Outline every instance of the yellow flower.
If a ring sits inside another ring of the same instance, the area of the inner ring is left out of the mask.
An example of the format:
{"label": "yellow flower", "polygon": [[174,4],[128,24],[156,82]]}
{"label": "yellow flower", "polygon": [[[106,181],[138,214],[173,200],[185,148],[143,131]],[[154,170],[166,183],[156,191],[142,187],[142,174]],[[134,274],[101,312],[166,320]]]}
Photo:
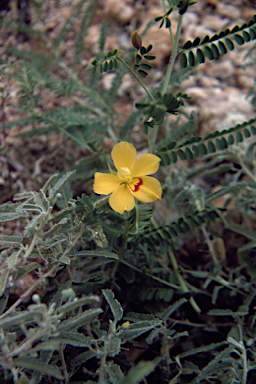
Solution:
{"label": "yellow flower", "polygon": [[149,203],[161,198],[162,191],[160,183],[157,179],[147,176],[156,172],[159,167],[160,158],[152,154],[144,154],[136,160],[137,151],[133,145],[127,142],[121,142],[115,145],[111,153],[112,158],[117,171],[116,173],[110,168],[110,174],[106,174],[97,172],[95,175],[95,180],[93,188],[95,193],[107,195],[111,193],[109,200],[109,204],[113,210],[121,214],[125,211],[130,211],[134,208],[135,204],[134,198],[145,203]]}
{"label": "yellow flower", "polygon": [[121,325],[124,327],[129,327],[130,326],[130,322],[128,321],[127,321]]}

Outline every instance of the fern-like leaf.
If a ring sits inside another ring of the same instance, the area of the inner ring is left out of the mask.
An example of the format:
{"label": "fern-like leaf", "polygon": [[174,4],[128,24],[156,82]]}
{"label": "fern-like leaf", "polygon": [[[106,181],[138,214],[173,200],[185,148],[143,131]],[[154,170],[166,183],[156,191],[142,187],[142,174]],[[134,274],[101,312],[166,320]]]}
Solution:
{"label": "fern-like leaf", "polygon": [[241,26],[236,25],[232,30],[228,29],[224,30],[217,34],[215,34],[211,37],[205,36],[202,41],[197,37],[192,41],[190,40],[185,43],[180,51],[181,54],[180,59],[180,64],[182,68],[193,67],[197,65],[205,62],[205,58],[212,60],[216,59],[220,56],[225,54],[229,51],[234,50],[235,44],[242,45],[256,38],[256,14],[249,21]]}

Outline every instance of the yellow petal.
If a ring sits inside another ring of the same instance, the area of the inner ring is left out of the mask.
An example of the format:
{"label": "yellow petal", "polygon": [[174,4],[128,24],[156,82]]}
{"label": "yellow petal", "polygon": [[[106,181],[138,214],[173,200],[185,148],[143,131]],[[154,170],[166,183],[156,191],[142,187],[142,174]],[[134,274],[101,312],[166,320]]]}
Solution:
{"label": "yellow petal", "polygon": [[142,181],[142,184],[138,183],[138,190],[134,189],[137,191],[133,192],[130,188],[130,191],[132,195],[133,196],[140,201],[145,203],[149,203],[159,199],[161,200],[162,190],[160,182],[156,179],[152,177],[146,176],[142,176],[144,177],[140,177],[140,181]]}
{"label": "yellow petal", "polygon": [[112,174],[108,174],[102,173],[97,172],[96,174],[95,172],[95,179],[93,187],[94,192],[98,194],[102,194],[107,195],[114,191],[116,189],[117,189],[121,182],[121,180],[116,176]]}
{"label": "yellow petal", "polygon": [[158,170],[159,166],[159,162],[162,160],[159,157],[151,154],[143,154],[143,155],[139,157],[136,161],[131,173],[132,173],[132,177],[148,175],[150,175],[154,173]]}
{"label": "yellow petal", "polygon": [[131,194],[129,189],[126,184],[122,184],[112,193],[109,199],[109,203],[112,209],[117,212],[123,215],[124,211],[130,211],[134,208],[135,204],[134,198]]}
{"label": "yellow petal", "polygon": [[113,160],[115,166],[117,170],[122,167],[128,167],[131,172],[136,160],[136,155],[137,151],[133,145],[127,142],[121,142],[117,144],[116,144],[113,149],[111,153],[111,156]]}

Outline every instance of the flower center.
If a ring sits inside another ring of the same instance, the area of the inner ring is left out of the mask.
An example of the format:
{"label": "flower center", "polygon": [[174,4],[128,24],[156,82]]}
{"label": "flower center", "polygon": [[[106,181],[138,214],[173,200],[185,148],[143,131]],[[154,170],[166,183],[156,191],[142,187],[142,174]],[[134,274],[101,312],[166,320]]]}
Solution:
{"label": "flower center", "polygon": [[131,174],[129,168],[127,167],[120,167],[117,172],[117,176],[123,181],[126,183],[130,183],[132,180]]}
{"label": "flower center", "polygon": [[141,178],[137,177],[132,178],[131,173],[128,167],[120,167],[117,172],[117,175],[123,182],[127,184],[130,189],[134,192],[137,192],[142,184],[143,184],[143,182]]}
{"label": "flower center", "polygon": [[143,182],[141,178],[135,177],[135,179],[134,177],[128,185],[130,189],[134,192],[137,192],[142,184],[143,184]]}

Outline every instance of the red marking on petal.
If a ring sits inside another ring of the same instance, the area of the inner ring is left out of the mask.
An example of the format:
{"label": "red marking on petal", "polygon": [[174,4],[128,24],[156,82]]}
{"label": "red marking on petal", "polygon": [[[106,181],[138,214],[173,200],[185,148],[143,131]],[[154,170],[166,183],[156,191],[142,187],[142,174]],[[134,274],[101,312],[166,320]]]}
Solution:
{"label": "red marking on petal", "polygon": [[135,183],[132,187],[129,183],[128,185],[130,189],[134,192],[137,192],[142,184],[143,184],[143,180],[140,178],[135,177],[135,178],[132,179],[139,179],[139,181],[136,185]]}

